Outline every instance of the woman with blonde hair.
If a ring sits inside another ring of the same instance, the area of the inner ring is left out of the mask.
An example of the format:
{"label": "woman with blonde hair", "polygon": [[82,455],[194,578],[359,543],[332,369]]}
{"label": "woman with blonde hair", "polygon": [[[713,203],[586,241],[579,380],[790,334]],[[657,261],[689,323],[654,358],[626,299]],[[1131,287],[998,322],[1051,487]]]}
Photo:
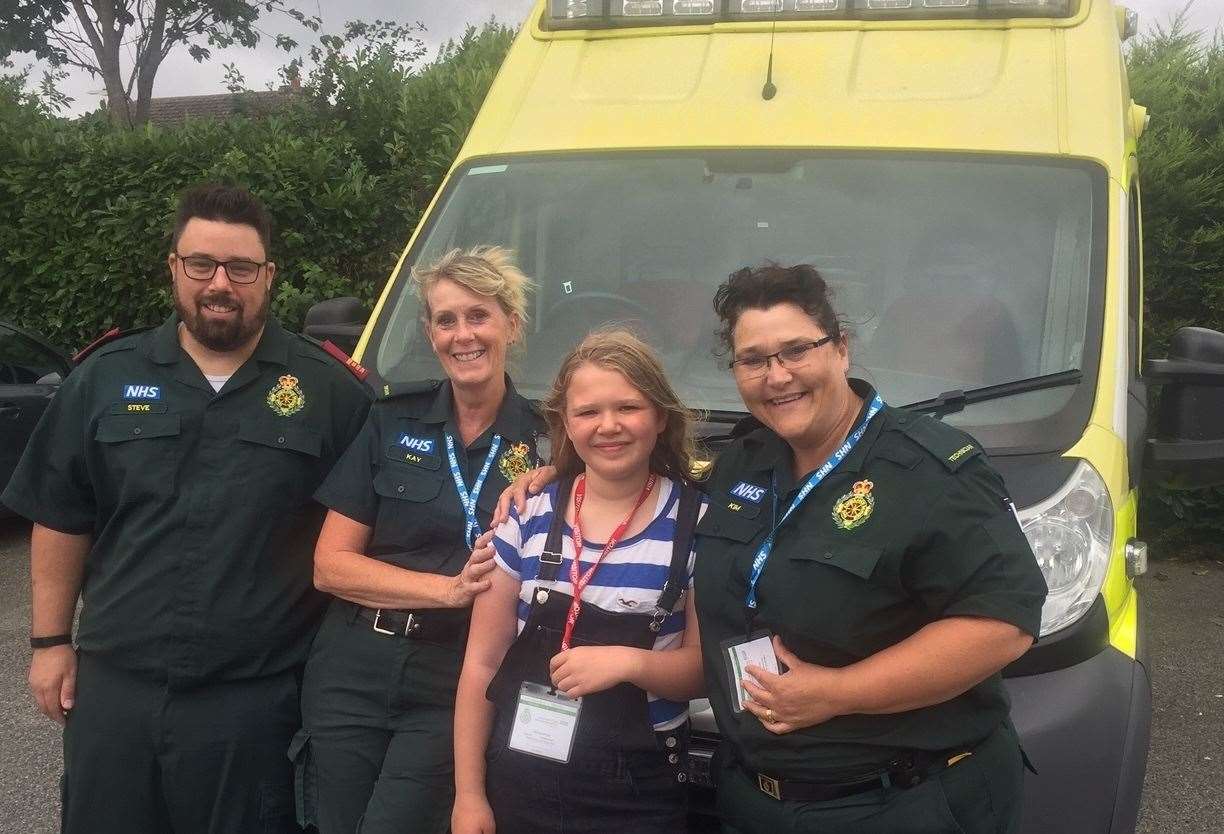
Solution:
{"label": "woman with blonde hair", "polygon": [[487,541],[490,513],[503,487],[536,462],[535,438],[545,427],[529,402],[516,393],[506,372],[506,356],[525,325],[528,279],[515,267],[509,252],[494,246],[451,251],[430,267],[413,272],[427,336],[447,379],[390,386],[372,408],[364,428],[315,495],[329,509],[315,552],[315,586],[334,596],[305,668],[302,700],[303,726],[290,752],[297,768],[299,821],[327,834],[390,832],[446,832],[452,807],[452,710],[473,599],[490,584],[488,556],[470,556],[477,541]]}
{"label": "woman with blonde hair", "polygon": [[680,404],[657,358],[640,340],[625,331],[607,330],[590,335],[566,358],[544,407],[560,478],[495,530],[492,587],[476,601],[455,712],[456,797],[451,829],[457,834],[481,834],[550,831],[676,832],[684,829],[688,700],[702,690],[702,673],[691,583],[693,574],[692,531],[704,502],[689,482],[694,460],[691,413]]}

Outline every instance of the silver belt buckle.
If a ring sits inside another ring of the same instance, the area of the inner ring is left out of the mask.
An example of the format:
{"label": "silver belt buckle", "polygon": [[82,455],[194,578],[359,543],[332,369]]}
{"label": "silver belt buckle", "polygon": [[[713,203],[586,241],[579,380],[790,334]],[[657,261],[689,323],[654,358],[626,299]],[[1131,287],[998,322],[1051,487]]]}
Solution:
{"label": "silver belt buckle", "polygon": [[396,632],[392,630],[381,628],[379,624],[382,611],[381,608],[375,611],[375,615],[372,627],[373,631],[386,635],[394,635]]}

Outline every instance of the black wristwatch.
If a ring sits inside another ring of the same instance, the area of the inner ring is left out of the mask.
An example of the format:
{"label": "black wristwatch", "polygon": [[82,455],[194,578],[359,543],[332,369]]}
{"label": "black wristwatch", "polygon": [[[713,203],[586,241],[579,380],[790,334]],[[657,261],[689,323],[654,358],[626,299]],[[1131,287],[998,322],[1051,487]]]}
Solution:
{"label": "black wristwatch", "polygon": [[30,637],[30,644],[33,649],[40,649],[69,644],[72,643],[72,634],[62,634],[42,637]]}

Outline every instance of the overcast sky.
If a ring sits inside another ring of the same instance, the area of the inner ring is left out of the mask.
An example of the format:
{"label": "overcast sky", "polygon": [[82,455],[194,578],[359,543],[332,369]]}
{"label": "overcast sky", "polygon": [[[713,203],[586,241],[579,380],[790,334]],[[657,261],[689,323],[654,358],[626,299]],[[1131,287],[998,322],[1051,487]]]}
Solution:
{"label": "overcast sky", "polygon": [[[518,27],[534,4],[533,0],[298,0],[294,5],[308,13],[318,14],[323,20],[325,30],[338,31],[347,20],[389,19],[404,22],[420,21],[427,28],[424,37],[432,55],[441,43],[462,33],[467,24],[480,24],[494,15],[501,21]],[[269,38],[255,50],[235,49],[214,51],[212,61],[197,65],[181,47],[169,56],[155,77],[155,97],[224,92],[223,63],[235,63],[245,76],[248,88],[263,89],[276,78],[276,69],[287,62],[289,56],[273,47]],[[78,114],[95,109],[102,96],[102,84],[82,72],[74,72],[60,87],[75,100],[71,113]],[[1167,24],[1170,17],[1185,5],[1185,0],[1127,0],[1125,4],[1139,12],[1142,28],[1146,29],[1156,23]],[[1209,33],[1217,31],[1224,21],[1224,0],[1195,0],[1188,18],[1193,26]],[[304,47],[314,42],[315,35],[304,30],[293,32],[289,22],[267,18],[261,27],[271,31],[290,31]]]}

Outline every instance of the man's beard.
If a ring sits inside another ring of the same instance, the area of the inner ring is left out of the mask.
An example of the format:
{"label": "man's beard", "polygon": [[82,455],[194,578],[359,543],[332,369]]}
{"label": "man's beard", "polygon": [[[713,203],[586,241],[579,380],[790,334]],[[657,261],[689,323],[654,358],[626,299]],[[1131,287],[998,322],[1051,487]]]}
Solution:
{"label": "man's beard", "polygon": [[[197,298],[190,308],[176,290],[173,294],[177,315],[197,342],[210,350],[221,353],[234,351],[246,345],[265,325],[268,315],[270,293],[264,294],[258,307],[248,315],[243,303],[237,296],[223,293],[206,294]],[[227,319],[209,319],[202,309],[207,303],[236,307],[236,315]]]}

